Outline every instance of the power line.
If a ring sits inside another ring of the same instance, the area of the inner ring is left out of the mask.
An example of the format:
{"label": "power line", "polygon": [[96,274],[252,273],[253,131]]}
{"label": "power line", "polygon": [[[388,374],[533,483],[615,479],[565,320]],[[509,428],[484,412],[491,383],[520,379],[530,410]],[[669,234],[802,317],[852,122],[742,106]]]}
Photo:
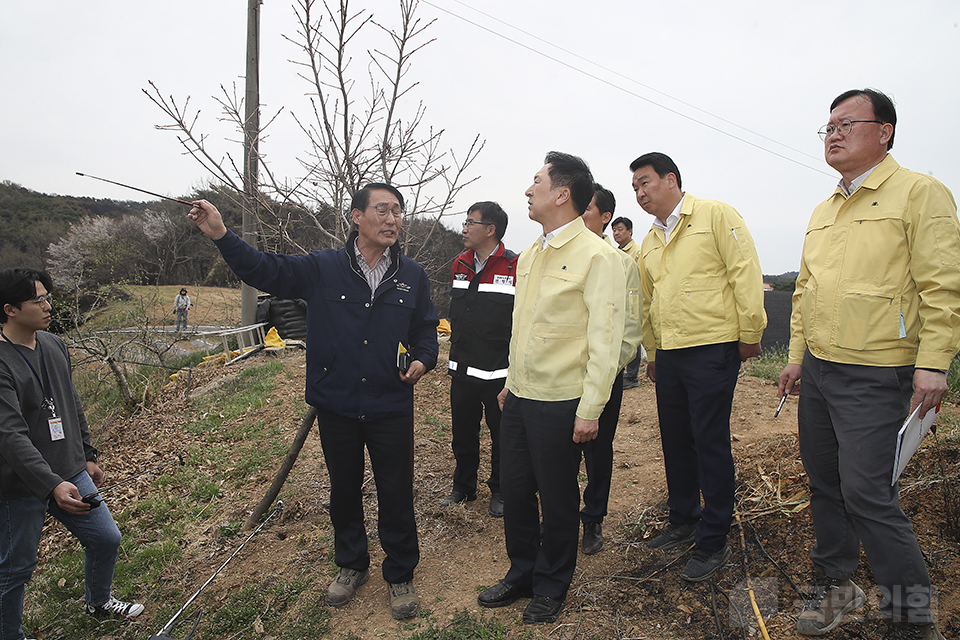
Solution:
{"label": "power line", "polygon": [[511,24],[481,10],[475,8],[459,0],[451,0],[464,7],[480,14],[505,26],[513,29],[536,40],[605,71],[622,79],[637,85],[704,114],[782,147],[816,161],[820,161],[822,159],[812,155],[755,131],[666,93],[610,68],[593,61],[573,51],[563,48],[532,33]]}
{"label": "power line", "polygon": [[[832,178],[836,176],[817,167],[812,166],[684,113],[553,56],[488,27],[426,0],[420,0],[425,4],[486,32],[597,81],[650,104],[721,134],[792,163]],[[452,1],[550,46],[615,75],[628,80],[686,106],[701,112],[756,136],[812,159],[818,159],[810,155],[706,111],[639,82],[572,52],[557,46],[534,35],[457,0]]]}

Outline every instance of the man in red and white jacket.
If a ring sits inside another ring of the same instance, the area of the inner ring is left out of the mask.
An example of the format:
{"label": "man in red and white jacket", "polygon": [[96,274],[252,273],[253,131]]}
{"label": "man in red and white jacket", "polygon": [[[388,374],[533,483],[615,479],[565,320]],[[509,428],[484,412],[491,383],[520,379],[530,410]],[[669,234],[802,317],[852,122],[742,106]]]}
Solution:
{"label": "man in red and white jacket", "polygon": [[507,227],[508,216],[496,202],[484,201],[471,206],[463,226],[464,250],[455,260],[452,269],[452,285],[449,315],[452,331],[448,370],[451,377],[452,448],[457,461],[451,494],[441,502],[441,507],[476,500],[480,454],[480,422],[485,412],[487,425],[491,438],[491,474],[487,483],[491,493],[489,513],[492,517],[503,517],[503,500],[500,488],[500,457],[499,438],[501,413],[497,399],[506,379],[514,297],[517,254],[506,249],[501,240]]}

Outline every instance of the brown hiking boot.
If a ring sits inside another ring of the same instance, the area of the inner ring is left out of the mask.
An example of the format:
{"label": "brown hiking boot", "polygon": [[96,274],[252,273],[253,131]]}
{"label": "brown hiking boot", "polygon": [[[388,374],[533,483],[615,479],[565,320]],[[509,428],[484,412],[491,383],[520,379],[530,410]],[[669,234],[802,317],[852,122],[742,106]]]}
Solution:
{"label": "brown hiking boot", "polygon": [[337,576],[329,586],[325,598],[326,604],[333,607],[341,607],[349,603],[354,597],[357,589],[368,581],[369,577],[369,570],[359,571],[347,568],[341,568]]}
{"label": "brown hiking boot", "polygon": [[389,587],[391,611],[392,617],[397,620],[415,617],[419,611],[419,600],[414,587],[411,581],[400,583],[390,583]]}
{"label": "brown hiking boot", "polygon": [[837,627],[841,622],[845,614],[864,605],[865,599],[863,591],[850,580],[841,580],[822,576],[822,583],[817,585],[814,593],[806,602],[806,607],[797,620],[796,627],[799,634],[818,636],[828,633]]}

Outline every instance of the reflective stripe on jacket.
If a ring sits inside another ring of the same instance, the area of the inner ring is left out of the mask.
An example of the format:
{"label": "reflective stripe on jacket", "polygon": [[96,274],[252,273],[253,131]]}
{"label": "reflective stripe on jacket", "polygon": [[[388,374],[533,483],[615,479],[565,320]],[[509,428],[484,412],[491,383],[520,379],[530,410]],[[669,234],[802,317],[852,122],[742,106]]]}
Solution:
{"label": "reflective stripe on jacket", "polygon": [[451,325],[450,353],[448,368],[450,376],[478,381],[488,381],[506,378],[507,374],[512,315],[515,295],[517,254],[506,249],[502,242],[489,257],[480,273],[475,272],[475,255],[473,250],[464,251],[454,261],[452,268],[452,286],[449,313]]}

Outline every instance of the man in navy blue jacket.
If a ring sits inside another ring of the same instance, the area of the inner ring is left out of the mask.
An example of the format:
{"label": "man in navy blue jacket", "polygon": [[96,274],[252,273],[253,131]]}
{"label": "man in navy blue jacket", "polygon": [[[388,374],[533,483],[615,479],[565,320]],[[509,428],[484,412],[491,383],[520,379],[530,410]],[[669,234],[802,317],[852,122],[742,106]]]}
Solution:
{"label": "man in navy blue jacket", "polygon": [[[308,302],[306,402],[317,408],[321,442],[331,482],[330,513],[335,532],[335,560],[341,571],[327,590],[326,603],[335,607],[345,606],[369,577],[369,557],[362,502],[365,445],[369,453],[378,493],[378,535],[385,554],[381,575],[389,584],[391,613],[397,620],[416,616],[420,605],[411,580],[419,555],[413,500],[413,385],[436,364],[438,353],[436,330],[438,322],[427,275],[418,263],[402,255],[396,244],[404,213],[402,194],[389,184],[373,183],[358,191],[351,204],[355,227],[344,248],[322,250],[299,256],[262,253],[251,247],[224,226],[218,209],[205,200],[196,201],[189,215],[216,244],[228,266],[247,284],[283,298],[302,298]],[[397,367],[400,344],[410,355],[409,367]]]}

